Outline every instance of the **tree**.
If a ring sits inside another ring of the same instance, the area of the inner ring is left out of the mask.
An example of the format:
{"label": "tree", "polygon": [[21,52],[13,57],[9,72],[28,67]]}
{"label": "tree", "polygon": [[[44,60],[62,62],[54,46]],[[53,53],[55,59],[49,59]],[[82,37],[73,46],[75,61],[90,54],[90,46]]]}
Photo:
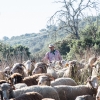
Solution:
{"label": "tree", "polygon": [[56,23],[63,23],[63,25],[61,24],[59,27],[59,29],[65,29],[68,33],[72,33],[73,34],[79,39],[79,23],[81,19],[84,15],[84,11],[87,12],[85,11],[93,10],[93,9],[97,10],[98,6],[97,8],[98,2],[95,0],[61,0],[63,1],[59,0],[61,1],[56,1],[56,3],[60,3],[63,4],[62,9],[58,11],[57,10],[53,16],[52,15],[49,21],[50,23],[54,22],[53,23],[57,22]]}
{"label": "tree", "polygon": [[4,36],[3,39],[5,41],[9,39],[7,36]]}
{"label": "tree", "polygon": [[61,55],[65,55],[70,51],[69,42],[64,40],[61,42],[57,42],[56,44],[61,54]]}

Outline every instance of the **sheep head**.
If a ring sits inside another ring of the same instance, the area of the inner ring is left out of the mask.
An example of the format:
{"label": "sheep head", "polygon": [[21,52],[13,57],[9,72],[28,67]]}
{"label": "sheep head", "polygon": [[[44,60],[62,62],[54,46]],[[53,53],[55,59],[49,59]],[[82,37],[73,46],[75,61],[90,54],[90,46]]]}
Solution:
{"label": "sheep head", "polygon": [[3,95],[4,100],[9,100],[11,91],[12,91],[12,86],[8,83],[3,83],[2,85],[1,83],[1,88]]}
{"label": "sheep head", "polygon": [[17,64],[14,64],[10,72],[11,74],[15,73],[19,73],[23,75],[24,71],[24,67],[26,67],[24,65],[20,63],[15,63]]}
{"label": "sheep head", "polygon": [[49,75],[43,75],[39,76],[36,80],[38,81],[38,85],[46,85],[50,86],[51,81],[55,79],[51,76]]}
{"label": "sheep head", "polygon": [[98,85],[98,80],[97,76],[92,76],[88,78],[87,81],[87,86],[95,90],[96,91],[97,91]]}
{"label": "sheep head", "polygon": [[23,78],[24,78],[21,74],[17,73],[15,73],[11,75],[8,80],[10,84],[14,84],[21,83]]}
{"label": "sheep head", "polygon": [[42,62],[37,62],[35,65],[35,67],[33,71],[32,70],[32,74],[47,73],[47,69],[48,65],[46,63]]}

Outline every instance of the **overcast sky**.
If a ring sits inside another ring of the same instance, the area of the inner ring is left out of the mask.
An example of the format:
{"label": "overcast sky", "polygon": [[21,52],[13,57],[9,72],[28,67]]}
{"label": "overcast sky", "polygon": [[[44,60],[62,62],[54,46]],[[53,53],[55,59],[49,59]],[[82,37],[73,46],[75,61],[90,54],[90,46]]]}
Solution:
{"label": "overcast sky", "polygon": [[46,27],[47,22],[50,17],[61,7],[55,3],[54,4],[54,0],[0,0],[0,39],[4,36],[6,36],[10,38],[10,37],[15,36],[21,35],[27,33],[38,33],[39,31],[40,30]]}

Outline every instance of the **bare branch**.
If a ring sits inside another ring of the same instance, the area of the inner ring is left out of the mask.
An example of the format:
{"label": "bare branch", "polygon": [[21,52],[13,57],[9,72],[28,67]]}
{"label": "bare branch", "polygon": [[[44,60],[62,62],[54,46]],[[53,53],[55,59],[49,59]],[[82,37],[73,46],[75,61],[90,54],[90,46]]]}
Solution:
{"label": "bare branch", "polygon": [[[60,0],[58,1],[55,2],[58,3],[62,3],[63,5],[62,9],[56,12],[55,13],[53,16],[52,15],[49,21],[51,22],[51,20],[54,24],[55,20],[57,22],[62,22],[62,21],[66,23],[62,26],[59,28],[63,28],[67,30],[67,32],[69,32],[75,34],[78,38],[78,35],[79,25],[78,25],[80,20],[78,19],[82,17],[80,16],[84,16],[83,12],[85,9],[92,10],[90,9],[95,9],[96,11],[98,3],[96,1],[88,0],[87,1],[85,4],[84,0],[80,0],[80,2],[78,1],[79,2],[78,4],[76,0],[61,0],[63,1]],[[75,7],[75,3],[77,3],[77,7]]]}

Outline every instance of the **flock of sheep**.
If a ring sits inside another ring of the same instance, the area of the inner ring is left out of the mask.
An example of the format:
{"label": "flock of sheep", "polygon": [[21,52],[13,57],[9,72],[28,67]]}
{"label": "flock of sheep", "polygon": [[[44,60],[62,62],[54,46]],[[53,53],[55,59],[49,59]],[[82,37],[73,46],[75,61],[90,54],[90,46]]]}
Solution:
{"label": "flock of sheep", "polygon": [[100,57],[91,57],[87,62],[84,60],[80,61],[80,62],[76,60],[68,61],[67,61],[62,60],[60,65],[59,62],[60,61],[53,62],[49,64],[47,64],[43,62],[33,62],[30,60],[25,61],[23,64],[19,63],[15,63],[12,67],[7,67],[2,71],[0,73],[0,85],[1,91],[0,89],[1,100],[100,100],[100,88],[99,84],[100,74],[99,76],[100,70]]}

